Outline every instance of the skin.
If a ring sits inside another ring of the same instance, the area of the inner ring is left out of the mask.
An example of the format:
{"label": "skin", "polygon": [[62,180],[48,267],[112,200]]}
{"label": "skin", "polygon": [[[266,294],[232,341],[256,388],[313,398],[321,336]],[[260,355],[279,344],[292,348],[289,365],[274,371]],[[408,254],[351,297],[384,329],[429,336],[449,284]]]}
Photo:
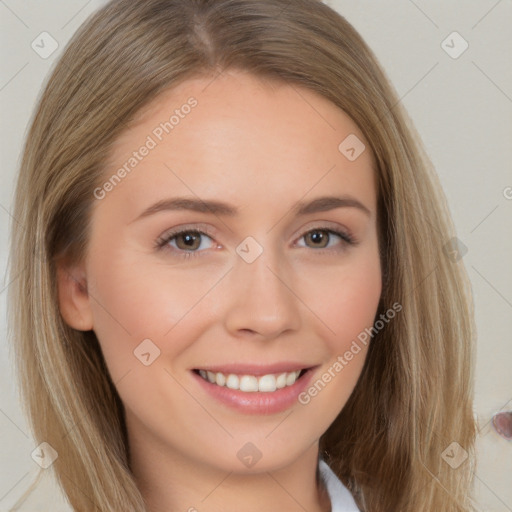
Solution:
{"label": "skin", "polygon": [[[107,365],[125,408],[133,473],[152,511],[238,511],[276,510],[330,511],[330,503],[322,486],[315,483],[319,439],[339,414],[357,383],[368,350],[366,346],[306,405],[296,403],[284,412],[265,415],[244,414],[212,399],[197,383],[189,370],[213,364],[242,362],[268,364],[278,361],[298,361],[317,366],[312,383],[323,375],[364,329],[372,326],[382,289],[376,222],[376,187],[372,155],[368,148],[354,161],[349,161],[337,148],[344,138],[353,133],[369,147],[357,126],[346,114],[324,98],[307,89],[264,81],[241,71],[229,71],[216,78],[191,79],[162,94],[138,115],[133,125],[116,142],[104,179],[108,179],[171,113],[193,95],[199,103],[104,199],[94,200],[89,248],[82,262],[74,266],[59,265],[59,297],[62,316],[75,329],[96,331]],[[187,211],[162,211],[137,219],[141,212],[158,201],[177,196],[220,200],[240,209],[234,217]],[[291,212],[294,202],[328,195],[349,196],[364,204],[370,214],[353,207],[342,207],[298,217]],[[186,258],[183,237],[174,238],[165,249],[154,249],[157,240],[175,227],[210,229],[193,247],[198,256]],[[143,365],[132,353],[148,337],[162,351],[150,366]],[[250,235],[264,250],[250,265],[237,254],[236,247]],[[359,243],[351,246],[332,233],[319,240],[303,236],[315,228],[348,231]],[[250,468],[243,466],[236,454],[248,441],[261,451],[261,459]]]}

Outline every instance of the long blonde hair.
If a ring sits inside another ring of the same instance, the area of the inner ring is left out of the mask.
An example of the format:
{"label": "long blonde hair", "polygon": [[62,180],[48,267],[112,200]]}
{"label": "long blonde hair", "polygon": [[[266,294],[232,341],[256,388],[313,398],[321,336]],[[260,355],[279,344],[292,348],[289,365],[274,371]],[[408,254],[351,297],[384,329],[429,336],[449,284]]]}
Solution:
{"label": "long blonde hair", "polygon": [[[71,330],[59,313],[56,279],[56,258],[64,256],[76,263],[86,252],[93,191],[100,183],[113,142],[128,127],[135,114],[164,91],[189,78],[212,75],[226,69],[237,69],[313,90],[346,112],[359,126],[371,146],[377,166],[379,235],[383,273],[383,289],[378,316],[398,302],[403,310],[372,338],[363,370],[354,392],[338,417],[320,439],[320,452],[365,511],[453,512],[473,510],[470,495],[474,463],[475,424],[473,414],[474,329],[470,287],[462,262],[450,257],[446,247],[455,232],[436,175],[395,92],[373,54],[352,26],[339,14],[318,0],[113,0],[94,14],[74,35],[52,73],[41,97],[25,144],[15,199],[10,269],[13,282],[10,287],[9,312],[22,400],[37,442],[47,441],[60,454],[53,466],[59,483],[76,511],[107,510],[139,512],[147,509],[131,472],[122,403],[111,380],[94,332]],[[450,447],[470,456],[458,468],[447,463],[443,453]]]}

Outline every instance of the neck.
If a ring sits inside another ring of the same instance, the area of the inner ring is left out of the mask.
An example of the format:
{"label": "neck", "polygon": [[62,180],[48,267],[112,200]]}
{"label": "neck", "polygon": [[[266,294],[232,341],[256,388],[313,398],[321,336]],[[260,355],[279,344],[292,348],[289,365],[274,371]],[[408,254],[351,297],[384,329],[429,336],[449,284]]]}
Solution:
{"label": "neck", "polygon": [[151,442],[147,434],[139,438],[129,437],[132,470],[140,490],[147,504],[147,512],[166,512],[170,511],[199,512],[206,510],[210,512],[239,512],[242,507],[245,512],[259,512],[263,510],[284,510],[291,512],[331,512],[330,499],[322,481],[316,478],[318,463],[318,441],[301,455],[285,465],[264,471],[247,473],[219,468],[203,460],[195,460],[178,451],[163,447]]}

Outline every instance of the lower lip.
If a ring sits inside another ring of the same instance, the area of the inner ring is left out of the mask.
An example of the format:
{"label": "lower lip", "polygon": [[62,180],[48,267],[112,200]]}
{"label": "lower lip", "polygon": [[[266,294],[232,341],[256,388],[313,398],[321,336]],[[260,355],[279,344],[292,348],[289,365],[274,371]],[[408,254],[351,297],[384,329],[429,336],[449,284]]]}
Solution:
{"label": "lower lip", "polygon": [[193,376],[207,393],[215,399],[231,408],[246,414],[253,414],[268,415],[278,413],[284,411],[293,405],[298,402],[298,398],[311,381],[314,368],[309,368],[292,386],[288,386],[272,392],[245,392],[210,383],[192,370],[191,372]]}

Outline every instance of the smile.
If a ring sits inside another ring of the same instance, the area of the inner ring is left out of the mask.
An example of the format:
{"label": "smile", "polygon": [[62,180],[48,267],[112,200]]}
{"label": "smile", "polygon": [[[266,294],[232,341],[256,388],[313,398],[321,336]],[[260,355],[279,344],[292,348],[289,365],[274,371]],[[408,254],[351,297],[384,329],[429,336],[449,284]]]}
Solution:
{"label": "smile", "polygon": [[279,413],[299,404],[298,397],[310,383],[318,366],[308,367],[303,363],[283,362],[279,362],[265,366],[241,363],[193,369],[191,373],[200,390],[216,402],[231,409],[243,414],[269,415]]}
{"label": "smile", "polygon": [[248,393],[261,392],[272,392],[287,387],[293,386],[302,374],[306,372],[306,369],[289,372],[283,372],[275,374],[268,374],[261,376],[249,375],[225,374],[221,372],[215,372],[204,370],[195,370],[204,380],[221,387],[226,387],[233,390],[237,390]]}

